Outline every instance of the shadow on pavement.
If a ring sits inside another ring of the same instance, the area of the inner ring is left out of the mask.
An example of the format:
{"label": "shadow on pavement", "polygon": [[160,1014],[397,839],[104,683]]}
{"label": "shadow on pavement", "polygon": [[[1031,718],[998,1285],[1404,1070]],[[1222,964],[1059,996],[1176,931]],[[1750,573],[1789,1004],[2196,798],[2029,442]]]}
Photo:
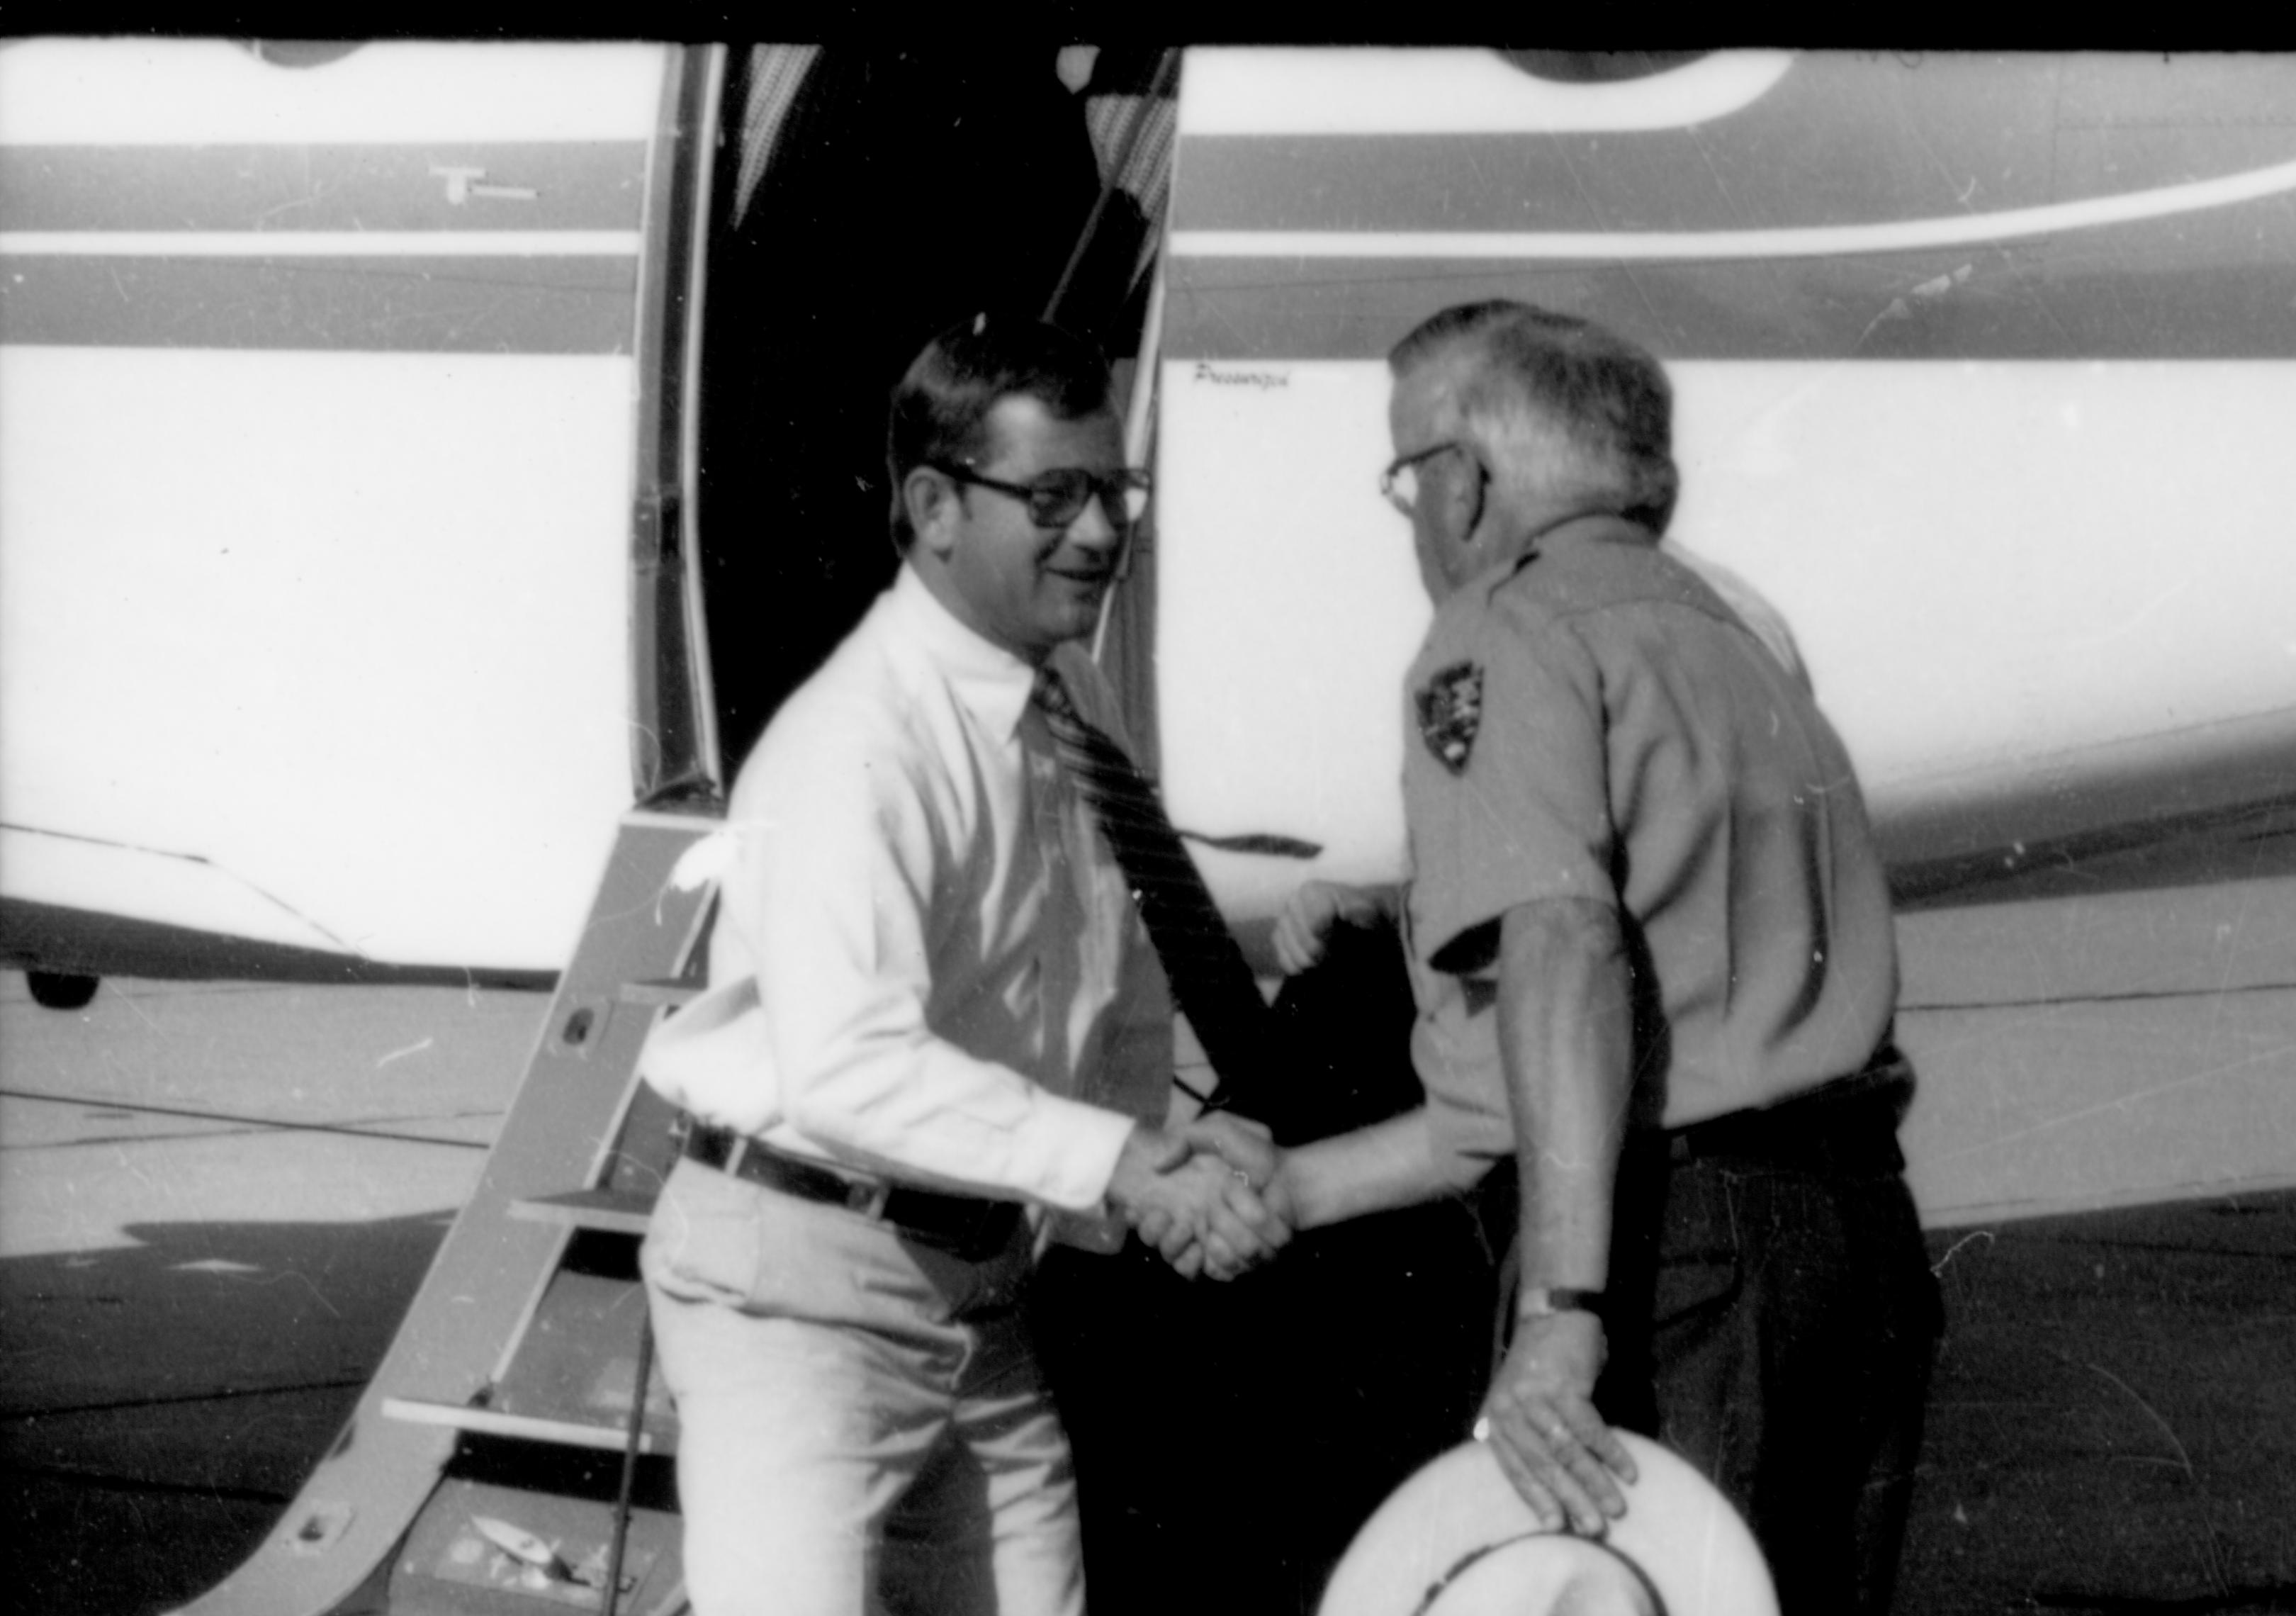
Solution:
{"label": "shadow on pavement", "polygon": [[[2296,1611],[2296,1194],[2259,1195],[1932,1233],[1948,1314],[1897,1609],[1904,1612],[2221,1613]],[[58,1616],[134,1616],[170,1608],[217,1582],[251,1551],[337,1431],[384,1350],[449,1220],[444,1214],[357,1224],[161,1224],[134,1226],[135,1248],[0,1261],[0,1390],[9,1608]]]}
{"label": "shadow on pavement", "polygon": [[0,1260],[0,1506],[12,1526],[4,1551],[10,1609],[65,1616],[121,1616],[170,1608],[218,1580],[253,1549],[345,1420],[389,1344],[452,1215],[444,1213],[363,1223],[198,1223],[130,1225],[135,1247]]}

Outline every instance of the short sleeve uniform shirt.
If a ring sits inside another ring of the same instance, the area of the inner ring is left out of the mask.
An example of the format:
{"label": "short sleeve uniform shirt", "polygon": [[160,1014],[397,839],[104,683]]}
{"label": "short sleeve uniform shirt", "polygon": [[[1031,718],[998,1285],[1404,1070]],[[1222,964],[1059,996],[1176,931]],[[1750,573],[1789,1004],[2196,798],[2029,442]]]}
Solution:
{"label": "short sleeve uniform shirt", "polygon": [[1886,885],[1846,751],[1806,691],[1696,574],[1662,554],[1646,530],[1611,516],[1585,516],[1550,529],[1528,560],[1461,587],[1439,609],[1407,682],[1405,782],[1414,869],[1408,915],[1420,1019],[1413,1048],[1439,1145],[1455,1153],[1497,1158],[1516,1147],[1496,1038],[1496,923],[1508,909],[1545,898],[1585,898],[1620,909],[1634,971],[1636,1009],[1636,1125],[1675,1127],[1777,1101],[1859,1068],[1884,1035],[1896,1003],[1897,967]]}

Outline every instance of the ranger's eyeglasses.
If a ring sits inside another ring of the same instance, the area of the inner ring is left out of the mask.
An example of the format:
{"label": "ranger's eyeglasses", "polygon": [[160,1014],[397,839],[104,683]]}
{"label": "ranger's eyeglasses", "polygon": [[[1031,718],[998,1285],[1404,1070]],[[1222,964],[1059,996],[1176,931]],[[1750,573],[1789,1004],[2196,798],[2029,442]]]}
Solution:
{"label": "ranger's eyeglasses", "polygon": [[1419,492],[1418,467],[1424,462],[1448,451],[1470,452],[1465,444],[1452,439],[1397,458],[1383,470],[1379,478],[1379,491],[1398,511],[1407,516],[1414,514]]}

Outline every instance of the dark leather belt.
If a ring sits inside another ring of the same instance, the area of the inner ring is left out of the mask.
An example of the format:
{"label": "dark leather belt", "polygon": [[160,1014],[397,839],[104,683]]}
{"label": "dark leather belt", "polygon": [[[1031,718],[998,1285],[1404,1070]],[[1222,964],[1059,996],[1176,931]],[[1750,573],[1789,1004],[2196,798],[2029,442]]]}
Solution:
{"label": "dark leather belt", "polygon": [[1902,1171],[1904,1163],[1896,1132],[1913,1095],[1915,1079],[1909,1064],[1888,1045],[1864,1070],[1767,1107],[1733,1112],[1710,1120],[1634,1138],[1629,1146],[1677,1163],[1713,1160],[1816,1172],[1866,1173]]}
{"label": "dark leather belt", "polygon": [[998,1254],[1011,1240],[1022,1219],[1020,1204],[861,1180],[779,1151],[732,1129],[695,1121],[687,1126],[682,1153],[697,1162],[796,1198],[838,1206],[884,1222],[922,1243],[974,1262]]}

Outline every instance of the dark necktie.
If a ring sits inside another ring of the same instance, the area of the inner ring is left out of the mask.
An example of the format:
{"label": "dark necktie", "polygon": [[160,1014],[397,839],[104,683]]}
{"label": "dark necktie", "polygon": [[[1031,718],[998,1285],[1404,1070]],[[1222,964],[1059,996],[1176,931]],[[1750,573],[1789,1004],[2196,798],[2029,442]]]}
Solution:
{"label": "dark necktie", "polygon": [[1038,674],[1032,698],[1046,719],[1061,762],[1089,806],[1121,867],[1177,999],[1219,1079],[1206,1109],[1231,1108],[1255,1112],[1245,1094],[1263,1094],[1275,1073],[1274,1018],[1234,939],[1147,780],[1114,741],[1082,717],[1057,672],[1046,667]]}

